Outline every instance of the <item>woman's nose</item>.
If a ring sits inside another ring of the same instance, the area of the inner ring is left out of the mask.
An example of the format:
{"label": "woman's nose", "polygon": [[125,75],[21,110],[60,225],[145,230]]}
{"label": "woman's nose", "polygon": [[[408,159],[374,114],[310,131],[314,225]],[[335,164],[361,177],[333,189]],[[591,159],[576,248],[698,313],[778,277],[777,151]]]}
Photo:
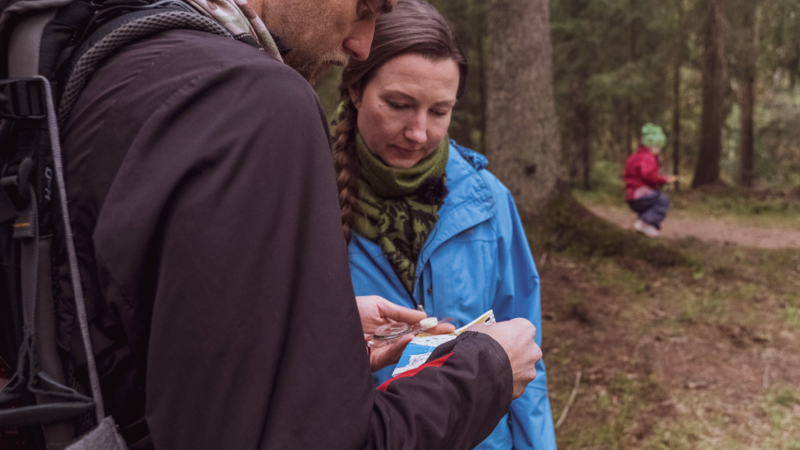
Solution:
{"label": "woman's nose", "polygon": [[424,114],[420,114],[413,118],[415,119],[406,127],[404,137],[411,142],[418,144],[422,144],[426,142],[427,138],[427,128],[426,119]]}

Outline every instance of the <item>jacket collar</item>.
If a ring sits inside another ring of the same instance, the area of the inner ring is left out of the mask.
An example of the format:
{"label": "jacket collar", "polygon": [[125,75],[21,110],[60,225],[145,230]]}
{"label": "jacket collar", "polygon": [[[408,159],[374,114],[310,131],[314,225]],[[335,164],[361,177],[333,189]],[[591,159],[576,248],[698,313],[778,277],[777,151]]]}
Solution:
{"label": "jacket collar", "polygon": [[483,155],[460,146],[451,140],[447,167],[448,195],[444,204],[439,211],[439,219],[424,246],[418,260],[416,277],[418,278],[431,255],[438,247],[452,237],[489,219],[495,214],[496,208],[491,192],[485,181],[479,172],[485,168],[488,161]]}

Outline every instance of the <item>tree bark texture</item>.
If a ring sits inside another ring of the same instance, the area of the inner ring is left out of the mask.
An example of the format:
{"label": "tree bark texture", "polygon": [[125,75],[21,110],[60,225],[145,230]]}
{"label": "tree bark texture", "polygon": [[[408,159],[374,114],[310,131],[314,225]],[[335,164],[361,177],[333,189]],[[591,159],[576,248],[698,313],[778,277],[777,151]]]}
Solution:
{"label": "tree bark texture", "polygon": [[705,27],[705,45],[703,58],[702,77],[703,103],[701,121],[700,149],[692,187],[718,183],[720,179],[720,161],[722,150],[722,128],[724,117],[724,102],[726,71],[725,67],[723,34],[724,20],[722,6],[722,0],[709,0],[708,4]]}
{"label": "tree bark texture", "polygon": [[490,0],[488,15],[488,34],[491,41],[487,77],[487,102],[486,153],[490,163],[489,168],[507,187],[513,195],[522,216],[543,216],[548,201],[557,194],[557,183],[560,177],[560,142],[552,84],[552,51],[550,39],[548,2],[544,0]]}
{"label": "tree bark texture", "polygon": [[569,152],[567,153],[570,181],[573,186],[580,180],[583,188],[587,190],[591,188],[592,149],[592,125],[591,121],[592,117],[591,112],[586,105],[573,103],[573,117],[569,124]]}
{"label": "tree bark texture", "polygon": [[673,167],[674,175],[676,176],[675,187],[676,191],[680,189],[679,181],[677,180],[680,170],[680,151],[681,129],[681,66],[680,59],[676,58],[676,60],[673,64],[673,112],[672,119]]}
{"label": "tree bark texture", "polygon": [[742,66],[742,76],[740,94],[741,124],[740,173],[740,184],[745,187],[752,187],[754,182],[754,112],[756,92],[757,60],[758,50],[756,26],[757,2],[753,1],[747,4],[744,13],[741,54]]}
{"label": "tree bark texture", "polygon": [[568,163],[570,184],[575,185],[580,179],[584,189],[590,189],[591,185],[592,124],[592,114],[591,107],[585,103],[586,96],[585,81],[584,77],[579,77],[572,83],[571,112],[567,121],[568,133],[567,140],[569,149],[565,154]]}
{"label": "tree bark texture", "polygon": [[740,101],[741,113],[741,138],[740,161],[740,181],[742,186],[747,187],[752,187],[754,182],[754,123],[755,85],[755,75],[754,73],[743,80],[740,93],[741,97]]}
{"label": "tree bark texture", "polygon": [[580,168],[580,172],[582,176],[584,189],[591,189],[591,164],[592,144],[592,115],[589,106],[580,102],[575,104],[575,126],[572,131],[576,150],[577,150],[575,155],[576,163]]}

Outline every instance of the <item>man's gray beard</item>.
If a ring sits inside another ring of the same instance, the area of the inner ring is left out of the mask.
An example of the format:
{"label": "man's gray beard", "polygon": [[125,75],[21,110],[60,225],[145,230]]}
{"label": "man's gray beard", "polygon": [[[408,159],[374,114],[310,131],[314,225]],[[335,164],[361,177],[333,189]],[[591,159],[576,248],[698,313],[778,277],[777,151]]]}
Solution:
{"label": "man's gray beard", "polygon": [[[344,65],[347,63],[348,59],[347,54],[340,50],[334,50],[318,57],[313,60],[299,64],[294,68],[298,73],[306,79],[309,83],[313,85],[334,65]],[[333,65],[330,64],[333,61]]]}

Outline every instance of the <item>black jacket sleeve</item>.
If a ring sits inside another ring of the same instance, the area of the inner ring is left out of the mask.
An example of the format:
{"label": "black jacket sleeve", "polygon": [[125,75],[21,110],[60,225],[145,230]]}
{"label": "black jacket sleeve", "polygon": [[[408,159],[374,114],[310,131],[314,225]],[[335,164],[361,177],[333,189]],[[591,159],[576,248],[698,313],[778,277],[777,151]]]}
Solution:
{"label": "black jacket sleeve", "polygon": [[[395,448],[463,449],[485,438],[508,409],[511,395],[511,368],[503,349],[488,336],[466,336],[451,343],[452,356],[444,365],[395,382],[385,393],[373,388],[340,225],[335,182],[324,119],[312,88],[295,72],[247,46],[194,32],[170,32],[158,39],[128,48],[95,75],[75,111],[102,124],[73,120],[65,146],[70,148],[71,201],[77,205],[76,220],[93,221],[90,238],[81,243],[88,296],[93,303],[92,326],[110,413],[125,417],[126,406],[144,398],[147,424],[156,449]],[[121,146],[126,150],[108,167],[92,166],[92,155]],[[141,371],[141,387],[122,374]],[[94,174],[109,182],[100,188]]]}
{"label": "black jacket sleeve", "polygon": [[436,361],[446,361],[441,366],[422,369],[412,377],[391,379],[385,389],[385,395],[377,395],[372,433],[374,448],[430,448],[467,449],[475,447],[493,431],[502,415],[509,410],[513,388],[511,368],[506,354],[500,345],[486,334],[467,332],[457,339],[442,345],[435,350],[426,364]]}

